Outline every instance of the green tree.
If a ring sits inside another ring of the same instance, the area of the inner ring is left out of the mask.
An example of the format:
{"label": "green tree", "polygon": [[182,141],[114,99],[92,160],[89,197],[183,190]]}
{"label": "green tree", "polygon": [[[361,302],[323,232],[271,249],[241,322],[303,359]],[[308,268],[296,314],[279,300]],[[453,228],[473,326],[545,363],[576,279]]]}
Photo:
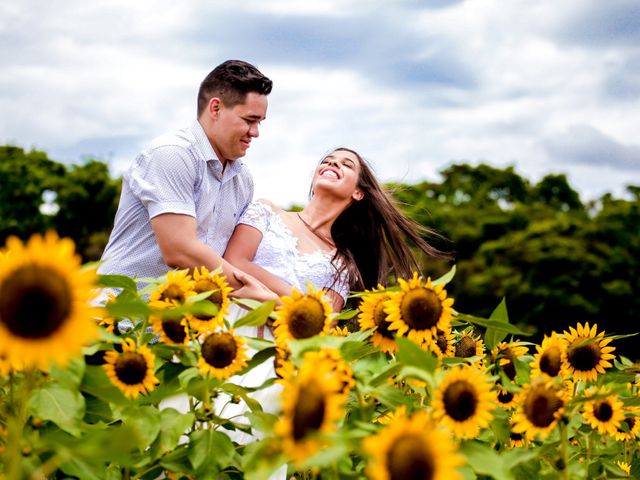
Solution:
{"label": "green tree", "polygon": [[0,244],[4,244],[8,236],[15,235],[22,238],[26,238],[33,233],[38,232],[42,233],[47,229],[53,227],[52,218],[40,212],[40,207],[43,203],[43,193],[47,190],[53,190],[65,172],[64,166],[49,159],[44,152],[33,150],[26,152],[21,147],[11,146],[0,146]]}

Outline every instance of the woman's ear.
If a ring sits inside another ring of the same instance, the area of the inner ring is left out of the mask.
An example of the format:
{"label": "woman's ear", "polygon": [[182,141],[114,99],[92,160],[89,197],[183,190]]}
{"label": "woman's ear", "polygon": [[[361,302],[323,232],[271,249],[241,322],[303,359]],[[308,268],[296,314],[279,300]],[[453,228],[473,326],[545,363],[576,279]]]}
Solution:
{"label": "woman's ear", "polygon": [[357,190],[352,194],[352,198],[357,201],[359,201],[363,199],[364,197],[364,192],[360,191],[362,190]]}

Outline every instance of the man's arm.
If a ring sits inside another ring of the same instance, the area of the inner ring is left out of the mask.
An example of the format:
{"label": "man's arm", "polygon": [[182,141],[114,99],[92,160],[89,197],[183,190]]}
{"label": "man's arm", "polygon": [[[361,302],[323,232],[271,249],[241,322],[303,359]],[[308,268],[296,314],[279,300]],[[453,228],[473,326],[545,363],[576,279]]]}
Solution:
{"label": "man's arm", "polygon": [[239,288],[243,285],[236,278],[234,272],[238,270],[225,260],[215,251],[197,238],[197,223],[195,218],[188,215],[166,213],[155,216],[151,220],[151,224],[164,261],[169,267],[182,269],[199,267],[203,266],[210,270],[222,267],[222,271],[233,288]]}

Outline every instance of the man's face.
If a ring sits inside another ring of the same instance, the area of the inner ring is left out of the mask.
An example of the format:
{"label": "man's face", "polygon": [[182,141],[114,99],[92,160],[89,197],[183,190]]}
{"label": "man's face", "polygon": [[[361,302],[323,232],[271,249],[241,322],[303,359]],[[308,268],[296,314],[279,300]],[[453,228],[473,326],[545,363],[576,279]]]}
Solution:
{"label": "man's face", "polygon": [[266,95],[251,92],[246,95],[244,103],[238,104],[231,108],[226,107],[222,102],[212,100],[215,104],[210,108],[217,109],[214,114],[215,121],[213,122],[210,140],[215,151],[221,161],[235,160],[245,155],[252,139],[259,136],[259,123],[265,119],[268,104]]}

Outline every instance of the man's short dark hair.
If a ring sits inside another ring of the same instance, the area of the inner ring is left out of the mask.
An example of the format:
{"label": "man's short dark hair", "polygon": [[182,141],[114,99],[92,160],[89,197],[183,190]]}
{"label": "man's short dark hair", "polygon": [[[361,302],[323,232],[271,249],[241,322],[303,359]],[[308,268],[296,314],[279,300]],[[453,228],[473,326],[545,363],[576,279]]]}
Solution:
{"label": "man's short dark hair", "polygon": [[231,108],[236,105],[244,102],[247,94],[252,92],[268,96],[272,89],[272,81],[261,73],[255,66],[240,60],[228,60],[219,65],[207,75],[200,85],[198,96],[198,118],[203,113],[212,97],[219,97],[227,108]]}

